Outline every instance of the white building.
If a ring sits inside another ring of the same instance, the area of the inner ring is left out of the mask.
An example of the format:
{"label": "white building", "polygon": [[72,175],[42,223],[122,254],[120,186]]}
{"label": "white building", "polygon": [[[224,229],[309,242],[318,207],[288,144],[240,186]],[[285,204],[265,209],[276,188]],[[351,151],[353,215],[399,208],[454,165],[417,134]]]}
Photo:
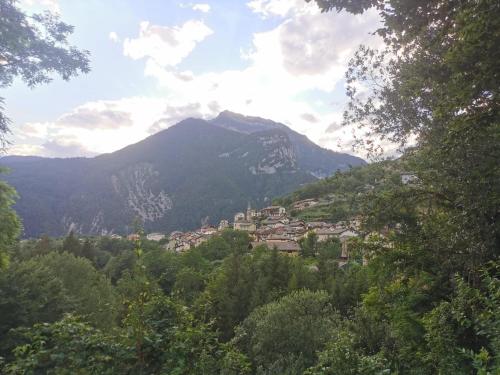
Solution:
{"label": "white building", "polygon": [[238,230],[250,232],[255,232],[257,228],[255,223],[250,221],[235,221],[233,226],[234,230]]}
{"label": "white building", "polygon": [[227,228],[229,228],[229,221],[224,219],[220,221],[218,228],[219,231],[221,231]]}
{"label": "white building", "polygon": [[161,233],[151,233],[147,235],[146,238],[151,241],[158,241],[156,242],[163,240],[165,237],[165,235]]}
{"label": "white building", "polygon": [[235,214],[234,218],[234,222],[243,221],[245,221],[245,214],[243,212],[239,212]]}

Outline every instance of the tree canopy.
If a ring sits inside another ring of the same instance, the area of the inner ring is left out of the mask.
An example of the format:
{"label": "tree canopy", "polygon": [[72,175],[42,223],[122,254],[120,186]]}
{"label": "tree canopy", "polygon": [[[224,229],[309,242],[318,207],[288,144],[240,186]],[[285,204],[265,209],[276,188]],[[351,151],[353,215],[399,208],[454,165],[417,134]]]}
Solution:
{"label": "tree canopy", "polygon": [[[86,73],[90,72],[89,57],[89,51],[81,50],[68,43],[68,36],[73,33],[74,27],[61,21],[58,15],[47,12],[40,14],[27,15],[19,7],[16,0],[0,0],[0,36],[2,41],[0,45],[0,88],[4,88],[12,84],[14,78],[18,77],[30,87],[50,82],[53,78],[53,74],[57,74],[66,81],[80,73]],[[5,146],[5,134],[8,130],[9,120],[3,112],[3,107],[0,107],[0,144]],[[3,104],[3,98],[0,98],[0,104]]]}

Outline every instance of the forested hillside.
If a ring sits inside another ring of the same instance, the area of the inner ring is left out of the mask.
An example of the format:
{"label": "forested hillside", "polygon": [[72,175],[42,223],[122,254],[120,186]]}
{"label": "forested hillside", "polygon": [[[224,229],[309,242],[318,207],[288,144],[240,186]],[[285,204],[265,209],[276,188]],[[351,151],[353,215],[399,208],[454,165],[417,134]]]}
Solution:
{"label": "forested hillside", "polygon": [[[395,161],[389,160],[360,167],[356,167],[344,172],[338,172],[332,176],[304,186],[290,194],[274,200],[275,204],[286,206],[293,215],[300,219],[311,221],[324,221],[335,222],[345,220],[358,216],[362,216],[366,213],[367,205],[383,192],[403,187],[402,177],[406,172],[404,167],[405,163],[403,159]],[[301,201],[311,201],[314,203],[309,207],[298,209]]]}

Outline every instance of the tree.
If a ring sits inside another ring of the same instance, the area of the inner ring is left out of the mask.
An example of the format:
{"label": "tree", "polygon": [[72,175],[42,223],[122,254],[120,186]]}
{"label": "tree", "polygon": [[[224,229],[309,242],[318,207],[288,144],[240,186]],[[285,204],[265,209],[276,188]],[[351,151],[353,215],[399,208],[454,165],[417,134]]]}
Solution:
{"label": "tree", "polygon": [[75,313],[81,316],[95,326],[105,330],[109,330],[115,326],[116,308],[116,302],[115,293],[108,279],[96,270],[88,259],[76,257],[72,254],[66,253],[51,253],[38,259],[38,262],[49,269],[63,284],[68,299],[71,303],[70,307],[65,311]]}
{"label": "tree", "polygon": [[79,240],[75,235],[73,231],[69,231],[71,232],[65,237],[62,247],[62,251],[67,252],[75,256],[81,256],[82,252],[82,247]]}
{"label": "tree", "polygon": [[96,258],[96,253],[94,245],[89,238],[86,238],[81,248],[81,256],[86,258],[93,262],[95,262]]}
{"label": "tree", "polygon": [[[12,245],[16,239],[20,231],[20,222],[17,216],[11,207],[13,206],[14,200],[17,196],[16,191],[2,181],[0,181],[0,270],[8,265],[8,255],[7,251],[8,247]],[[0,173],[3,172],[0,168]]]}
{"label": "tree", "polygon": [[306,257],[313,257],[316,255],[318,242],[318,238],[315,232],[308,232],[306,236],[300,239],[299,243],[300,245],[300,252],[301,256]]}
{"label": "tree", "polygon": [[66,315],[63,319],[52,324],[44,323],[35,324],[32,328],[19,329],[17,333],[23,337],[23,341],[27,343],[14,349],[15,359],[9,362],[2,373],[8,374],[47,373],[68,374],[72,373],[83,374],[104,374],[129,373],[134,365],[134,360],[129,347],[115,338],[105,334],[72,315]]}
{"label": "tree", "polygon": [[[407,195],[417,205],[431,200],[436,208],[446,211],[449,215],[447,219],[453,228],[450,237],[465,253],[469,260],[460,271],[474,282],[479,282],[479,272],[484,262],[495,257],[500,244],[500,196],[498,187],[500,183],[500,169],[497,164],[500,157],[500,76],[499,57],[500,21],[496,15],[500,10],[500,4],[496,0],[462,1],[431,0],[424,3],[409,0],[397,1],[364,0],[355,2],[347,0],[316,0],[323,11],[334,10],[361,13],[370,8],[378,10],[384,24],[376,33],[383,38],[386,48],[381,52],[362,46],[350,63],[346,75],[348,95],[350,99],[343,123],[363,126],[371,135],[391,140],[405,146],[411,138],[416,138],[416,146],[407,156],[407,165],[420,179]],[[359,87],[368,88],[367,94],[359,95]]]}
{"label": "tree", "polygon": [[195,299],[203,290],[205,286],[205,282],[203,274],[192,269],[188,267],[181,269],[177,274],[175,283],[173,289],[173,293],[179,297],[187,304],[191,304]]}
{"label": "tree", "polygon": [[[0,88],[5,88],[12,84],[14,78],[19,77],[30,87],[34,87],[39,84],[51,82],[53,72],[58,74],[66,81],[80,72],[85,73],[90,71],[88,55],[89,51],[81,51],[68,44],[67,38],[73,31],[73,27],[61,21],[59,17],[48,12],[29,16],[22,12],[16,5],[16,0],[0,0],[0,33],[2,41],[0,45]],[[5,266],[8,260],[4,249],[18,236],[20,226],[19,221],[11,207],[16,196],[14,190],[0,180],[0,268]],[[4,113],[4,99],[0,96],[0,153],[6,145],[6,134],[9,130],[9,120]]]}
{"label": "tree", "polygon": [[[500,169],[497,164],[500,157],[500,73],[498,44],[500,37],[499,2],[492,0],[467,1],[315,0],[323,11],[342,10],[357,14],[372,8],[379,12],[383,25],[375,32],[385,41],[385,48],[377,51],[362,45],[351,61],[346,75],[348,102],[343,124],[363,127],[369,133],[359,142],[374,153],[374,137],[395,142],[406,151],[398,163],[419,178],[414,184],[388,183],[385,189],[375,191],[362,205],[367,230],[384,230],[384,238],[376,242],[362,244],[369,263],[366,275],[369,287],[344,338],[355,353],[349,357],[358,361],[353,366],[359,374],[366,364],[398,373],[460,373],[498,371],[497,342],[498,319],[490,320],[497,308],[498,284],[489,282],[497,290],[493,294],[482,285],[485,266],[498,270],[498,251],[500,247]],[[333,373],[349,373],[338,368],[346,351],[332,343],[330,354],[323,357],[318,367],[319,374],[327,367]],[[414,139],[411,149],[406,147]]]}
{"label": "tree", "polygon": [[[68,43],[68,36],[73,33],[74,27],[59,20],[59,16],[50,13],[27,15],[17,7],[17,0],[0,0],[0,35],[2,35],[2,42],[0,46],[0,88],[4,88],[12,84],[14,78],[19,77],[30,87],[50,82],[54,73],[59,74],[65,81],[80,73],[86,73],[90,71],[89,62],[89,52],[79,50]],[[0,98],[0,146],[5,146],[5,134],[8,130],[9,121],[3,112],[3,98]]]}
{"label": "tree", "polygon": [[52,322],[61,318],[63,314],[71,305],[62,281],[55,275],[51,269],[41,264],[35,259],[22,262],[13,262],[7,269],[0,272],[0,328],[0,356],[8,356],[12,347],[19,343],[14,335],[9,334],[9,330],[22,326],[29,326],[38,322]]}
{"label": "tree", "polygon": [[51,239],[46,235],[42,235],[42,237],[38,240],[37,241],[35,245],[35,252],[33,252],[37,255],[45,255],[52,251],[53,247],[51,243]]}
{"label": "tree", "polygon": [[253,311],[237,329],[233,344],[249,357],[255,369],[266,369],[271,374],[300,374],[316,361],[316,352],[323,349],[338,324],[338,318],[329,302],[328,293],[303,290],[293,292],[279,300],[260,307]]}

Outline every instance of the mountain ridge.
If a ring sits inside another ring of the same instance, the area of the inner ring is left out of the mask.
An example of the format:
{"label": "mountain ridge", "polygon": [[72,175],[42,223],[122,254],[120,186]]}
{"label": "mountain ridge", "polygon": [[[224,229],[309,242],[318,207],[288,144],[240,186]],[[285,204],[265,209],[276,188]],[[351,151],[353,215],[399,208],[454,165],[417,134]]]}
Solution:
{"label": "mountain ridge", "polygon": [[[15,207],[24,222],[25,236],[30,237],[43,234],[62,235],[71,229],[84,234],[129,233],[134,217],[140,217],[147,229],[166,231],[191,229],[199,226],[201,221],[216,224],[222,218],[230,219],[233,213],[246,207],[249,202],[256,207],[269,204],[272,198],[285,194],[306,183],[316,180],[318,174],[332,174],[336,169],[346,170],[351,162],[355,165],[364,164],[363,160],[347,154],[328,152],[282,124],[254,117],[232,118],[233,124],[245,132],[228,129],[220,120],[228,113],[211,120],[188,118],[139,142],[127,146],[117,151],[88,158],[54,158],[11,156],[1,158],[0,163],[8,167],[13,171],[4,178],[18,190],[20,198]],[[310,168],[311,156],[317,160],[315,168]],[[252,120],[253,126],[245,128],[247,122]]]}

